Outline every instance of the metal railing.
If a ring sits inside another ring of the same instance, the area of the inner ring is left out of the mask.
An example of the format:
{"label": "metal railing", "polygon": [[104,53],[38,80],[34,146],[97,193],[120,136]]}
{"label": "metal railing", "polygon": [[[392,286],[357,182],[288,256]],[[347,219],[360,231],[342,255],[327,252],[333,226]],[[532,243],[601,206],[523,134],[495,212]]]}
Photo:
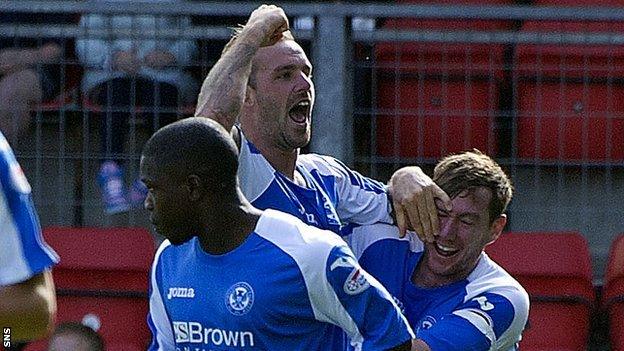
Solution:
{"label": "metal railing", "polygon": [[[569,120],[563,108],[552,108],[544,98],[556,90],[561,94],[551,101],[564,101],[571,94],[576,94],[583,103],[597,100],[596,94],[604,96],[606,120],[614,123],[621,117],[615,108],[624,78],[618,71],[617,51],[624,43],[624,30],[614,29],[607,32],[579,29],[535,31],[522,29],[522,23],[557,21],[624,23],[624,8],[578,8],[511,6],[448,6],[405,4],[286,3],[282,6],[290,17],[314,17],[314,27],[310,30],[294,30],[295,36],[307,45],[314,67],[314,79],[317,91],[311,151],[334,155],[369,175],[386,180],[393,169],[404,164],[422,164],[428,169],[447,150],[443,147],[430,154],[422,126],[439,118],[443,133],[452,128],[457,116],[466,115],[468,122],[485,116],[485,138],[499,137],[486,148],[507,169],[516,183],[517,194],[510,209],[510,230],[579,230],[590,240],[597,261],[596,272],[600,277],[611,238],[624,229],[619,202],[623,195],[620,184],[624,179],[624,161],[613,153],[621,148],[613,126],[607,127],[604,158],[591,158],[590,118],[581,123],[581,157],[568,157],[562,132]],[[94,185],[94,169],[101,155],[94,151],[98,133],[93,127],[94,123],[79,99],[73,103],[53,108],[53,112],[38,110],[26,146],[17,148],[35,190],[36,199],[45,224],[141,224],[143,216],[138,212],[119,218],[103,217]],[[217,16],[246,16],[260,3],[244,2],[186,2],[170,6],[160,4],[87,1],[35,1],[5,0],[0,3],[0,12],[130,15],[139,14],[206,17]],[[86,30],[77,24],[50,25],[38,24],[18,25],[3,23],[0,27],[0,37],[107,38],[117,36],[140,38],[185,38],[203,42],[228,40],[231,30],[223,25],[193,25],[187,28],[135,31],[118,28]],[[517,47],[533,45],[537,47],[598,46],[607,47],[607,74],[597,81],[588,72],[571,78],[569,72],[588,70],[592,64],[590,56],[581,57],[581,62],[567,62],[565,56],[552,70],[560,72],[560,77],[550,77],[543,59],[549,54],[537,51],[537,61],[524,66],[518,64]],[[438,65],[403,59],[398,53],[395,60],[379,60],[380,42],[398,52],[407,43],[417,43],[426,55],[427,47],[437,46],[450,52],[456,44],[465,45],[464,59],[443,64],[443,54]],[[384,21],[399,18],[426,20],[466,20],[507,21],[510,25],[503,29],[471,29],[415,26],[411,28],[384,26]],[[518,140],[527,135],[523,123],[534,115],[537,122],[549,114],[559,119],[555,157],[540,157],[546,131],[533,132],[537,140]],[[470,47],[483,44],[500,51],[498,61],[477,62],[466,69],[467,58],[476,53]],[[472,140],[476,131],[469,126],[456,135],[440,134],[431,140],[436,143],[450,145],[457,140]],[[131,125],[134,147],[124,158],[130,163],[136,163],[141,142],[140,123],[137,118]],[[375,18],[379,26],[372,30],[359,30],[348,25],[353,17]],[[200,80],[214,62],[202,62],[203,54],[191,64]],[[485,107],[474,108],[473,97],[487,96]],[[400,95],[401,87],[408,83],[414,85],[402,91],[414,94],[405,98]],[[462,103],[446,108],[448,99],[464,99]],[[521,151],[527,144],[538,148],[525,154]],[[408,106],[400,105],[410,98],[419,100]],[[127,173],[137,173],[136,165],[129,165]],[[579,106],[582,114],[595,105]],[[530,105],[526,97],[531,97],[534,108],[520,111]],[[417,132],[410,132],[406,126],[420,126]],[[395,97],[389,102],[383,100],[385,93]],[[67,212],[67,203],[72,203],[76,210]],[[487,73],[471,74],[471,68]],[[69,60],[65,64],[77,66],[77,62]]]}

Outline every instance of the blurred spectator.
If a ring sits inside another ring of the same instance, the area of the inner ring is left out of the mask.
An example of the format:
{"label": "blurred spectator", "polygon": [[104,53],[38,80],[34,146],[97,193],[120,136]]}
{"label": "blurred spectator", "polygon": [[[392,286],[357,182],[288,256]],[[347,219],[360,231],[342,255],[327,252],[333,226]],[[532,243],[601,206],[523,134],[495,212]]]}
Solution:
{"label": "blurred spectator", "polygon": [[[158,15],[119,15],[109,16],[90,14],[82,17],[80,23],[87,30],[100,29],[111,30],[118,29],[131,30],[131,35],[127,37],[109,36],[105,38],[97,37],[77,40],[76,51],[79,59],[85,67],[82,85],[83,92],[90,103],[102,109],[101,150],[104,156],[97,178],[101,190],[107,213],[112,214],[127,211],[131,202],[142,204],[146,191],[139,180],[134,182],[129,197],[124,185],[122,164],[123,148],[129,118],[137,106],[142,108],[143,114],[153,119],[149,124],[152,131],[177,119],[178,106],[185,106],[195,102],[197,84],[183,68],[189,65],[196,51],[195,41],[171,37],[167,38],[145,38],[144,34],[157,30],[182,30],[190,26],[190,18]],[[180,2],[180,0],[134,0],[140,2],[165,4]]]}
{"label": "blurred spectator", "polygon": [[[8,344],[40,338],[47,335],[51,329],[56,311],[56,297],[50,268],[59,260],[57,254],[44,242],[38,218],[33,203],[30,186],[4,136],[0,132],[0,328],[10,328],[11,339]],[[8,347],[15,346],[2,343]]]}
{"label": "blurred spectator", "polygon": [[105,350],[103,338],[94,330],[88,326],[75,322],[65,322],[57,326],[49,342],[48,351],[103,351]]}
{"label": "blurred spectator", "polygon": [[[59,63],[62,59],[65,48],[65,40],[45,37],[36,38],[2,37],[0,41],[0,128],[8,140],[13,143],[27,130],[30,122],[30,110],[41,101],[51,100],[57,97],[61,90],[61,75],[62,69]],[[0,23],[13,25],[30,24],[56,24],[71,23],[73,15],[69,14],[43,14],[2,12],[0,16]]]}

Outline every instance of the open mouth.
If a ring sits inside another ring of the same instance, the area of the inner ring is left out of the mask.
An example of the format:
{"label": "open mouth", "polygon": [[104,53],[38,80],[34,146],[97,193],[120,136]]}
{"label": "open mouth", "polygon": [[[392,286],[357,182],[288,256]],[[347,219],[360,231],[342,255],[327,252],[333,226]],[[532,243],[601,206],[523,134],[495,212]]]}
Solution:
{"label": "open mouth", "polygon": [[309,100],[301,100],[292,107],[288,112],[290,119],[297,123],[302,124],[307,122],[310,111],[310,107],[311,105]]}
{"label": "open mouth", "polygon": [[453,256],[459,252],[459,249],[458,249],[448,246],[443,245],[435,241],[434,245],[436,252],[440,255],[444,257],[449,257]]}

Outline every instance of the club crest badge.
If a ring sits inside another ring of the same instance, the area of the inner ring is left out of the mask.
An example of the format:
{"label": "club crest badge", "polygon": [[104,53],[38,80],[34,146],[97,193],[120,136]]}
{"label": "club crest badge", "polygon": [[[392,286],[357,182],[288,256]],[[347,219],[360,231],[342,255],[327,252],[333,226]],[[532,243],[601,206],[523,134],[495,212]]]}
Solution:
{"label": "club crest badge", "polygon": [[252,288],[248,283],[244,282],[238,282],[229,288],[226,294],[226,306],[230,312],[234,315],[239,316],[243,315],[249,312],[253,305],[254,301],[254,292]]}
{"label": "club crest badge", "polygon": [[352,295],[356,295],[367,289],[370,285],[364,274],[362,269],[355,267],[349,275],[347,279],[344,284],[344,290],[346,294]]}
{"label": "club crest badge", "polygon": [[437,319],[430,315],[426,315],[420,322],[417,331],[424,330],[426,330],[430,328],[435,324],[437,323]]}

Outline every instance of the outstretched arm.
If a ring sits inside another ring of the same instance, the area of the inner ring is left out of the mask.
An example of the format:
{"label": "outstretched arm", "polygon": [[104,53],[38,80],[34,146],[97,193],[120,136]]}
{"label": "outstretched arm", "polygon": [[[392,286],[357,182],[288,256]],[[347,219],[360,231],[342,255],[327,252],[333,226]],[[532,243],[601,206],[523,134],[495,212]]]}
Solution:
{"label": "outstretched arm", "polygon": [[239,114],[245,98],[246,88],[251,71],[253,57],[260,47],[272,45],[282,38],[282,33],[288,29],[288,21],[283,9],[273,5],[263,5],[252,12],[247,23],[235,37],[227,44],[226,49],[220,58],[211,70],[202,85],[198,100],[195,116],[212,118],[217,121],[227,130],[231,130]]}

